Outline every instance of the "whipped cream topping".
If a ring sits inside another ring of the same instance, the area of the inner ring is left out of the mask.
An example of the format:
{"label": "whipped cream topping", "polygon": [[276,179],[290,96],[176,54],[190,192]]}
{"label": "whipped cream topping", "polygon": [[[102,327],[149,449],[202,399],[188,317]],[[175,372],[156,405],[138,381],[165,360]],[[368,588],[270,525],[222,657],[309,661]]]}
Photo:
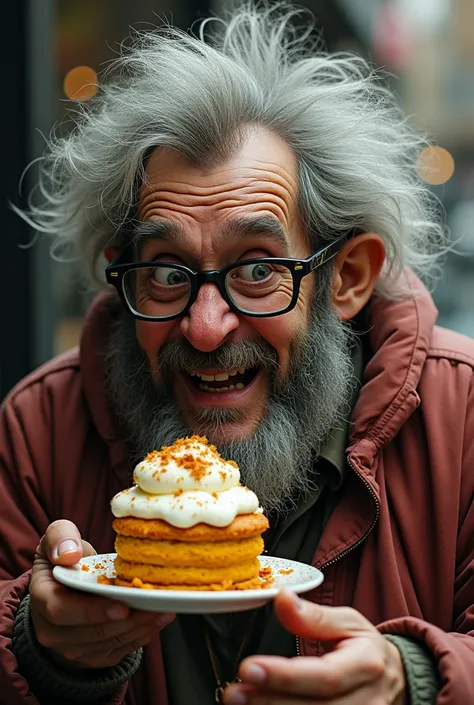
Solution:
{"label": "whipped cream topping", "polygon": [[206,438],[195,436],[185,439],[180,439],[173,445],[151,453],[135,467],[134,476],[135,486],[118,493],[111,501],[112,514],[117,517],[131,516],[146,519],[161,519],[176,527],[189,528],[201,522],[218,527],[228,526],[239,515],[260,511],[257,497],[251,490],[239,484],[240,472],[235,462],[223,460],[214,446],[209,445]]}
{"label": "whipped cream topping", "polygon": [[228,526],[238,514],[246,514],[256,512],[259,507],[256,495],[250,489],[240,486],[236,486],[222,492],[212,494],[200,491],[193,491],[164,495],[155,495],[143,492],[139,487],[135,486],[116,495],[112,501],[112,512],[117,517],[132,516],[145,519],[161,519],[178,528],[189,528],[201,522],[217,527]]}
{"label": "whipped cream topping", "polygon": [[171,446],[164,447],[161,451],[154,451],[148,454],[145,459],[136,466],[133,477],[135,483],[145,492],[156,494],[166,494],[181,491],[195,491],[218,492],[229,489],[237,485],[240,480],[240,473],[237,464],[232,461],[225,461],[217,451],[215,447],[207,443],[207,439],[197,436],[184,439],[180,439]]}

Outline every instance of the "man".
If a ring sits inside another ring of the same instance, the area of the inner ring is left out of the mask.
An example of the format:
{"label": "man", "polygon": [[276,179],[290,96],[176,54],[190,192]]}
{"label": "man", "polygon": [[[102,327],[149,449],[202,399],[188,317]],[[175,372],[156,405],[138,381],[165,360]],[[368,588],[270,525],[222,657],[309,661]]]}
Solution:
{"label": "man", "polygon": [[[279,7],[269,10],[237,10],[209,43],[169,30],[145,36],[120,63],[122,79],[106,88],[69,137],[53,141],[41,175],[45,203],[28,214],[37,229],[57,236],[59,245],[74,245],[93,274],[105,253],[109,289],[94,302],[85,322],[80,348],[53,360],[18,385],[3,404],[0,429],[2,606],[0,620],[1,703],[126,703],[130,705],[215,702],[284,705],[288,703],[463,705],[474,700],[474,472],[474,343],[435,326],[436,308],[413,270],[430,274],[443,233],[432,197],[415,176],[415,161],[422,141],[411,132],[392,98],[361,59],[309,50],[306,56],[291,27],[298,15]],[[129,484],[134,463],[150,450],[193,432],[207,435],[225,456],[239,462],[244,482],[256,491],[271,521],[266,541],[269,553],[311,563],[324,570],[324,584],[303,599],[283,593],[267,608],[235,616],[161,615],[131,611],[119,603],[65,589],[51,577],[54,564],[72,565],[83,555],[113,551],[109,499]]]}

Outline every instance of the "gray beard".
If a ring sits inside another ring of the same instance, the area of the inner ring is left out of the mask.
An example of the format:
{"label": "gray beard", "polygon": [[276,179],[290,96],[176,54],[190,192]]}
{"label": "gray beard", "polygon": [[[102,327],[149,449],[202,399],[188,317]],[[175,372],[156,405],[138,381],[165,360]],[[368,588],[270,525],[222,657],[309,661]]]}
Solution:
{"label": "gray beard", "polygon": [[[126,311],[120,314],[112,332],[107,353],[107,388],[116,413],[124,428],[135,459],[191,433],[208,436],[225,459],[234,459],[239,465],[243,483],[256,493],[266,512],[284,513],[297,498],[317,486],[317,477],[312,466],[332,432],[350,412],[349,403],[354,382],[351,346],[354,337],[349,325],[339,320],[331,306],[328,283],[320,281],[321,289],[317,292],[308,330],[291,344],[289,373],[281,379],[276,351],[266,341],[244,340],[232,341],[209,353],[203,353],[193,348],[186,340],[165,342],[160,349],[157,363],[162,379],[158,385],[153,379],[149,363],[136,338],[134,319]],[[242,365],[263,367],[270,379],[270,393],[265,413],[258,426],[249,438],[216,443],[222,425],[239,420],[244,412],[240,409],[206,408],[199,411],[198,428],[188,429],[173,396],[173,376],[176,371],[192,372],[197,369],[231,369]]]}

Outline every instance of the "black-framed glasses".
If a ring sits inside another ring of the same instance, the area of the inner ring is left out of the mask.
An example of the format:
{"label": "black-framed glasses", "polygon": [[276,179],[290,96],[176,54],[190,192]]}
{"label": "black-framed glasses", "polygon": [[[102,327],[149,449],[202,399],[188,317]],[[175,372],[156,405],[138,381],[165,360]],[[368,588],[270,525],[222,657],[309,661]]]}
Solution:
{"label": "black-framed glasses", "polygon": [[200,286],[209,281],[217,286],[221,295],[232,311],[251,317],[271,317],[281,315],[294,308],[298,299],[301,281],[306,276],[334,258],[348,237],[344,235],[330,244],[323,247],[305,259],[264,257],[238,261],[219,270],[195,271],[184,265],[171,262],[126,262],[127,250],[122,251],[119,255],[105,270],[107,282],[116,288],[123,304],[136,319],[152,321],[167,321],[186,315],[197,297]]}

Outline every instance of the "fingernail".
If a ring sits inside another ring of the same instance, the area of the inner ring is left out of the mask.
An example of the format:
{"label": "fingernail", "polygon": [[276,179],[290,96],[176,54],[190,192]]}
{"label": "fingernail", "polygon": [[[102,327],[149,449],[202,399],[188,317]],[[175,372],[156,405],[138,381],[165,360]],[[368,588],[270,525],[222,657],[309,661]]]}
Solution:
{"label": "fingernail", "polygon": [[110,607],[106,610],[106,614],[110,619],[115,620],[119,620],[124,619],[128,616],[128,612],[127,608],[120,605],[117,605]]}
{"label": "fingernail", "polygon": [[298,595],[292,591],[287,589],[286,589],[282,591],[284,592],[284,594],[292,601],[293,605],[296,610],[301,611],[304,609],[304,601],[298,597]]}
{"label": "fingernail", "polygon": [[293,600],[295,608],[299,611],[303,611],[303,610],[305,606],[304,600],[298,597],[297,593],[293,593]]}
{"label": "fingernail", "polygon": [[264,683],[267,677],[266,671],[260,666],[256,664],[251,664],[246,667],[244,681],[256,685]]}
{"label": "fingernail", "polygon": [[225,693],[225,705],[245,705],[248,701],[248,697],[244,692],[237,690],[232,689]]}
{"label": "fingernail", "polygon": [[60,556],[65,553],[75,551],[79,549],[77,542],[71,539],[64,539],[59,545],[57,549],[57,555]]}

